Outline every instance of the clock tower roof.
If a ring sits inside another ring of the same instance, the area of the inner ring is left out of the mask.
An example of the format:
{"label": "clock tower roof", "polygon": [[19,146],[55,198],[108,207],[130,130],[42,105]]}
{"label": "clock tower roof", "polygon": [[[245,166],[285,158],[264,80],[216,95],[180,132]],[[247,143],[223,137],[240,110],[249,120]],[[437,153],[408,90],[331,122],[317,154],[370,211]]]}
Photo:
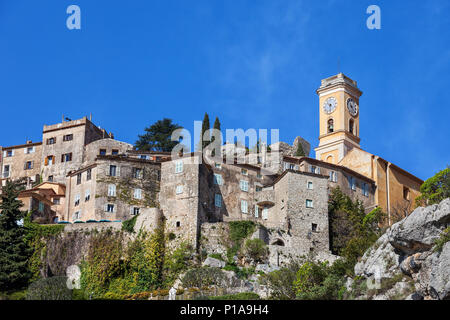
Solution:
{"label": "clock tower roof", "polygon": [[339,74],[329,77],[325,79],[321,80],[321,86],[317,90],[317,94],[327,91],[339,88],[340,87],[344,87],[352,91],[353,94],[358,97],[362,95],[362,91],[360,91],[357,85],[356,81],[351,79],[342,73],[339,73]]}

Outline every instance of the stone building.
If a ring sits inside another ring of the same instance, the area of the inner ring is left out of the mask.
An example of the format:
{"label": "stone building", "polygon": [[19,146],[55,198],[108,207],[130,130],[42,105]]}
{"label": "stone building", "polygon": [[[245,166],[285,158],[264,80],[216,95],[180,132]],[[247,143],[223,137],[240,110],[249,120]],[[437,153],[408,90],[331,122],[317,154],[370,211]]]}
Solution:
{"label": "stone building", "polygon": [[41,166],[40,166],[42,150],[42,142],[33,143],[32,141],[27,141],[26,144],[7,147],[2,147],[2,154],[1,169],[3,181],[9,178],[13,178],[16,180],[21,180],[23,184],[30,188],[34,184],[39,183],[40,179],[40,173]]}

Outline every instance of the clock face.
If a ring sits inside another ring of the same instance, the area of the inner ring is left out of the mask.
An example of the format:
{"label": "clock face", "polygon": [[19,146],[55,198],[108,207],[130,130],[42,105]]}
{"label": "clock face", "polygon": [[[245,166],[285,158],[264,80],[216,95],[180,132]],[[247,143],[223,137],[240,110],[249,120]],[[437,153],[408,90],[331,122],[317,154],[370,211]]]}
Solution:
{"label": "clock face", "polygon": [[323,108],[325,113],[329,114],[333,112],[336,109],[337,103],[336,99],[333,97],[329,97],[324,103]]}
{"label": "clock face", "polygon": [[352,116],[356,116],[358,113],[358,106],[355,101],[351,98],[350,97],[347,101],[347,107],[349,112]]}

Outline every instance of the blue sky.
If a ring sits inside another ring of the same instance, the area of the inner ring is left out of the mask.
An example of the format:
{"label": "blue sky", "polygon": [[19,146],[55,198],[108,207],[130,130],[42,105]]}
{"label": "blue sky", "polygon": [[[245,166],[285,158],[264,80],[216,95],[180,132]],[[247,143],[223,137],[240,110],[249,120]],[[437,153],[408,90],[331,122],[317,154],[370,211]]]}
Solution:
{"label": "blue sky", "polygon": [[[92,114],[95,123],[113,132],[117,139],[133,143],[146,126],[163,117],[167,117],[193,131],[193,120],[202,120],[205,110],[210,114],[211,124],[218,115],[223,128],[255,128],[280,129],[281,140],[291,143],[299,134],[316,147],[318,143],[318,98],[315,92],[321,79],[338,73],[338,58],[341,71],[356,81],[363,92],[360,102],[360,132],[362,148],[384,158],[426,180],[449,163],[450,153],[449,133],[450,19],[450,2],[446,0],[420,1],[309,0],[259,1],[215,0],[177,1],[136,0],[123,2],[74,0],[20,1],[0,0],[0,107],[1,111],[0,144],[4,146],[24,143],[26,138],[40,142],[42,126],[59,122],[63,114],[73,119]],[[381,8],[382,30],[366,29],[366,7],[375,3]],[[81,9],[81,30],[67,30],[66,25],[66,7],[76,3]]]}

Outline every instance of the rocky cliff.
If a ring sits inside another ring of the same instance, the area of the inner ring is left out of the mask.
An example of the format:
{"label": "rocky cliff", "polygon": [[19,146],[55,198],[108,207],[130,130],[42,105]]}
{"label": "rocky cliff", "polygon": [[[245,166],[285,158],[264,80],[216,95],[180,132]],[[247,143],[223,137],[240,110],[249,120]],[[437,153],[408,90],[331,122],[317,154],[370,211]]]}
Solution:
{"label": "rocky cliff", "polygon": [[[366,292],[360,298],[365,299],[369,298],[376,299],[391,299],[396,298],[407,299],[446,300],[450,299],[450,243],[449,239],[450,213],[450,197],[438,204],[426,207],[419,207],[407,217],[390,227],[386,232],[364,255],[362,259],[355,267],[355,274],[366,279],[374,280],[373,284],[368,287],[380,289],[381,283],[387,280],[392,285],[384,290],[375,290],[373,295],[369,297]],[[395,278],[399,281],[391,281]]]}

